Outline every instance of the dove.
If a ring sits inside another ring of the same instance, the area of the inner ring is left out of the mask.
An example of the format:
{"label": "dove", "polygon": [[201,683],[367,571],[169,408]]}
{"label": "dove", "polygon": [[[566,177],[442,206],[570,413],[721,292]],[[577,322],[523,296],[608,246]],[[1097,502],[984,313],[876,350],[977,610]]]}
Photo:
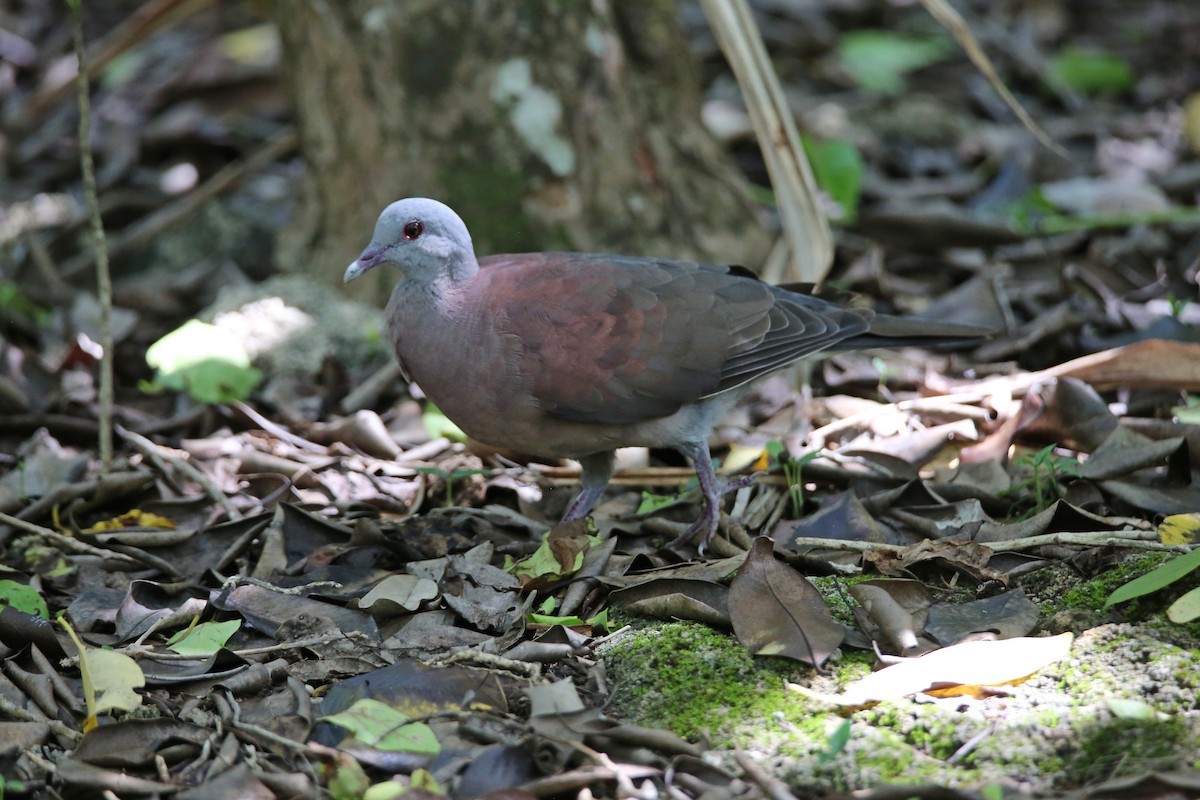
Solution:
{"label": "dove", "polygon": [[582,467],[581,490],[565,511],[563,522],[585,517],[603,494],[614,472],[614,450],[622,446],[672,447],[693,461],[703,497],[702,514],[678,540],[709,542],[718,528],[721,496],[730,485],[718,479],[709,456],[708,434],[755,381],[809,355],[839,350],[970,341],[988,333],[978,326],[889,316],[823,299],[807,287],[770,285],[742,267],[645,257],[561,252],[477,256],[466,224],[449,206],[430,198],[407,198],[391,204],[380,214],[370,243],[344,273],[346,283],[379,266],[393,269],[398,280],[385,310],[389,334],[402,371],[452,421],[470,437],[485,444],[546,457],[576,459]]}

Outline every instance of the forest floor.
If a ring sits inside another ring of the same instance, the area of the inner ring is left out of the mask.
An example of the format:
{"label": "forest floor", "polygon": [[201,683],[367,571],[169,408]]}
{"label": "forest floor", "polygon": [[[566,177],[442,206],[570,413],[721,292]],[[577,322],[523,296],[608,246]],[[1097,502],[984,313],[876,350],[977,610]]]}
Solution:
{"label": "forest floor", "polygon": [[[793,373],[762,381],[711,441],[723,472],[756,472],[756,483],[728,496],[720,534],[707,552],[669,544],[697,512],[693,471],[674,454],[631,450],[592,523],[552,526],[577,486],[578,466],[503,455],[463,440],[400,379],[382,337],[382,313],[272,267],[272,239],[287,220],[299,159],[274,30],[247,5],[195,3],[158,27],[127,26],[133,10],[165,12],[174,2],[87,4],[93,53],[111,53],[91,95],[100,197],[115,276],[116,454],[107,470],[97,459],[99,309],[81,183],[66,3],[0,9],[0,145],[7,179],[0,186],[0,779],[1,796],[391,797],[407,789],[459,797],[520,796],[1099,798],[1200,797],[1200,550],[1192,549],[1200,523],[1200,63],[1200,3],[973,2],[960,4],[1003,78],[1064,153],[1039,145],[921,6],[853,1],[757,3],[762,28],[838,222],[834,283],[889,311],[987,325],[998,333],[972,349],[842,353],[815,364],[803,393]],[[757,187],[767,182],[746,116],[698,8],[684,4],[684,19],[705,72],[705,119]]]}

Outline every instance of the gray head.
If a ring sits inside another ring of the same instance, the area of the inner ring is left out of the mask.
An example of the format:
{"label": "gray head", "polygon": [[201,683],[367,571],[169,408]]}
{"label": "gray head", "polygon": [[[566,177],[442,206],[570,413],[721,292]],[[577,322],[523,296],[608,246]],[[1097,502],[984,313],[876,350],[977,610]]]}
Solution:
{"label": "gray head", "polygon": [[348,268],[344,275],[344,282],[349,282],[378,265],[387,263],[400,267],[408,279],[431,285],[440,278],[448,277],[453,281],[467,279],[475,273],[477,266],[470,235],[464,223],[454,211],[442,203],[428,198],[408,198],[390,204],[379,216],[371,243]]}

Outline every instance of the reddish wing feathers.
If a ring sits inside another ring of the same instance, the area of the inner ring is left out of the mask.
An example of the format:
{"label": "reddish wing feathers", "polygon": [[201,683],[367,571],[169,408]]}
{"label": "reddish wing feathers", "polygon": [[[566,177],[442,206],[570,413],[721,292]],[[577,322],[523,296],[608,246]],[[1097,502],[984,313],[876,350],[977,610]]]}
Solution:
{"label": "reddish wing feathers", "polygon": [[513,366],[529,379],[532,396],[553,416],[581,422],[627,424],[670,415],[685,404],[730,389],[867,329],[869,312],[849,311],[807,296],[787,292],[717,266],[601,255],[551,253],[481,258],[480,289],[489,296],[484,303],[494,311],[493,326],[519,344]]}

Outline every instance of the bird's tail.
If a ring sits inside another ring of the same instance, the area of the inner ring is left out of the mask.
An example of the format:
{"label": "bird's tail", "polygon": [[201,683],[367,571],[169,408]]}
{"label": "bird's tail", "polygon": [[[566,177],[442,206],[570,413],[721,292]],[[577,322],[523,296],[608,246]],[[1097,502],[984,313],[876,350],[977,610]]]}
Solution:
{"label": "bird's tail", "polygon": [[994,335],[995,331],[987,327],[964,323],[956,323],[918,317],[901,317],[883,314],[875,314],[866,332],[833,345],[830,351],[865,349],[876,347],[895,347],[905,345],[933,348],[974,345]]}

